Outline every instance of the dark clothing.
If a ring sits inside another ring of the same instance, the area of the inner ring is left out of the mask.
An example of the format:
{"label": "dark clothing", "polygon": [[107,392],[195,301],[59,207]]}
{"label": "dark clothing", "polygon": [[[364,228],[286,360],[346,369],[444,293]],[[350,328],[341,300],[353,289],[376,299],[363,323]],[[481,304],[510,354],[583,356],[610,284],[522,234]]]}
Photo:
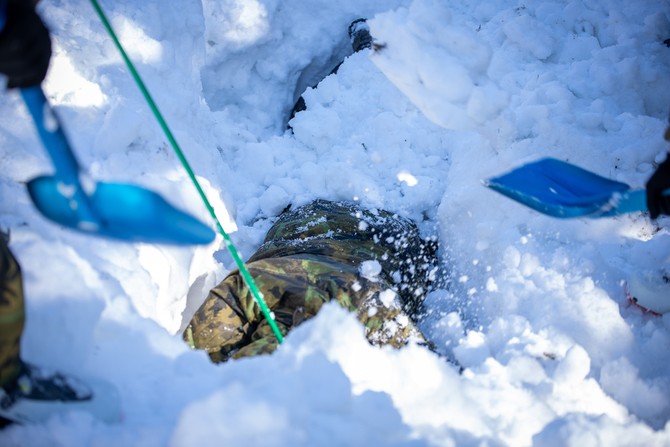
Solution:
{"label": "dark clothing", "polygon": [[0,386],[4,386],[15,378],[21,369],[20,350],[20,339],[24,325],[24,306],[22,281],[20,268],[8,247],[5,238],[0,233]]}
{"label": "dark clothing", "polygon": [[670,155],[662,162],[654,173],[649,179],[646,184],[646,192],[647,206],[651,218],[655,219],[661,215],[670,215],[670,197],[663,194],[664,191],[670,189]]}
{"label": "dark clothing", "polygon": [[29,0],[7,0],[5,9],[0,13],[4,18],[4,23],[0,29],[0,72],[8,77],[7,88],[28,87],[40,84],[45,77],[48,69],[51,55],[51,42],[48,30],[35,10],[34,3]]}

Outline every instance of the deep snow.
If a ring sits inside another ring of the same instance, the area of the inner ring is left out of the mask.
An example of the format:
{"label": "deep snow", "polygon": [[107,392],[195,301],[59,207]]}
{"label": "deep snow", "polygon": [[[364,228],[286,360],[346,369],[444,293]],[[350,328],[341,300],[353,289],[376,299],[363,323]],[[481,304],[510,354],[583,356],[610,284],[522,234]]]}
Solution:
{"label": "deep snow", "polygon": [[[667,217],[654,222],[639,213],[604,219],[557,220],[534,212],[485,188],[480,181],[548,155],[641,188],[668,147],[662,138],[670,105],[670,50],[662,42],[670,36],[670,1],[587,0],[528,2],[497,0],[450,2],[431,0],[275,0],[129,1],[101,2],[243,258],[253,254],[278,211],[316,199],[349,200],[394,211],[417,221],[424,235],[440,239],[444,285],[426,298],[431,312],[421,326],[445,356],[454,358],[465,368],[462,374],[443,358],[415,345],[401,350],[371,348],[355,318],[333,304],[292,332],[276,354],[215,365],[201,352],[190,351],[178,335],[207,292],[235,266],[219,239],[209,246],[180,248],[116,242],[78,234],[47,222],[32,206],[23,183],[52,169],[16,91],[0,95],[0,227],[11,229],[11,247],[23,266],[28,318],[22,344],[25,360],[115,384],[121,394],[124,420],[110,425],[82,413],[66,413],[39,425],[11,427],[0,433],[1,445],[51,446],[330,445],[556,445],[670,445],[670,315],[656,318],[628,305],[621,286],[635,271],[656,272],[668,266],[670,246]],[[44,88],[63,121],[78,158],[96,181],[137,182],[207,221],[207,213],[88,1],[43,0],[39,10],[54,33],[54,58]],[[350,54],[346,26],[357,17],[367,17],[380,50]],[[293,133],[285,129],[291,106],[304,89],[308,109],[292,119]],[[340,70],[310,89],[345,56]]]}

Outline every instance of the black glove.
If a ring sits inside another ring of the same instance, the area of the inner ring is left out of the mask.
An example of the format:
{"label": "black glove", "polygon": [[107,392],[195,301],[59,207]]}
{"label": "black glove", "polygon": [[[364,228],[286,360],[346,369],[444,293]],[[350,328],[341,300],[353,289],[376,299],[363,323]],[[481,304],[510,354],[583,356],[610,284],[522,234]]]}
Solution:
{"label": "black glove", "polygon": [[0,72],[8,77],[8,88],[27,87],[40,84],[46,75],[51,54],[51,44],[49,32],[30,1],[9,1],[7,5],[6,23],[0,34]]}
{"label": "black glove", "polygon": [[662,195],[663,190],[670,188],[670,155],[666,160],[659,165],[657,169],[647,182],[646,187],[646,195],[647,205],[652,219],[656,219],[660,214],[670,215],[670,197]]}

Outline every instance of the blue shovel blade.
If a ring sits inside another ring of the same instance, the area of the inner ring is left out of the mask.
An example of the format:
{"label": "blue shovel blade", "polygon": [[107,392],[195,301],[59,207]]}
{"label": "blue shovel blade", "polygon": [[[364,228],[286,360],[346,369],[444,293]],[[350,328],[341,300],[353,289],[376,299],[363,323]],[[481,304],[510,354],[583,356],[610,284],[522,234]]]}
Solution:
{"label": "blue shovel blade", "polygon": [[588,216],[594,217],[612,215],[610,204],[617,195],[624,193],[630,189],[630,185],[611,180],[571,164],[555,159],[548,158],[525,165],[499,177],[493,178],[485,182],[487,186],[537,211],[551,216],[565,218]]}
{"label": "blue shovel blade", "polygon": [[28,184],[29,193],[35,205],[44,216],[64,226],[86,233],[134,242],[159,243],[182,245],[199,244],[207,244],[214,240],[215,234],[212,229],[190,215],[173,207],[159,195],[149,190],[130,184],[96,183],[95,191],[88,198],[92,211],[101,223],[97,225],[82,221],[77,211],[77,203],[60,193],[58,178],[50,176],[43,176],[31,180]]}

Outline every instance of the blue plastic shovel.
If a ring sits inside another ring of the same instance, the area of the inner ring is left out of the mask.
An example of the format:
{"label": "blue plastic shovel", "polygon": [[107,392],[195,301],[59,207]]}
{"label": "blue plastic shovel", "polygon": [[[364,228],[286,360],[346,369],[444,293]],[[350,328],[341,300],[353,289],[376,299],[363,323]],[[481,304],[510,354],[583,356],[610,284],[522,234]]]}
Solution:
{"label": "blue plastic shovel", "polygon": [[83,175],[60,124],[57,116],[51,108],[40,86],[21,88],[21,94],[34,122],[41,140],[55,167],[55,175],[38,177],[28,182],[28,190],[33,203],[44,216],[62,225],[85,233],[133,242],[162,243],[179,245],[206,244],[214,240],[215,234],[211,228],[190,215],[173,207],[159,195],[149,190],[129,184],[94,182]]}
{"label": "blue plastic shovel", "polygon": [[639,211],[647,211],[645,189],[631,190],[630,186],[624,183],[611,180],[584,169],[563,161],[551,158],[546,158],[513,170],[504,175],[483,181],[486,186],[535,210],[554,217],[565,218],[585,217],[592,218],[604,217]]}

